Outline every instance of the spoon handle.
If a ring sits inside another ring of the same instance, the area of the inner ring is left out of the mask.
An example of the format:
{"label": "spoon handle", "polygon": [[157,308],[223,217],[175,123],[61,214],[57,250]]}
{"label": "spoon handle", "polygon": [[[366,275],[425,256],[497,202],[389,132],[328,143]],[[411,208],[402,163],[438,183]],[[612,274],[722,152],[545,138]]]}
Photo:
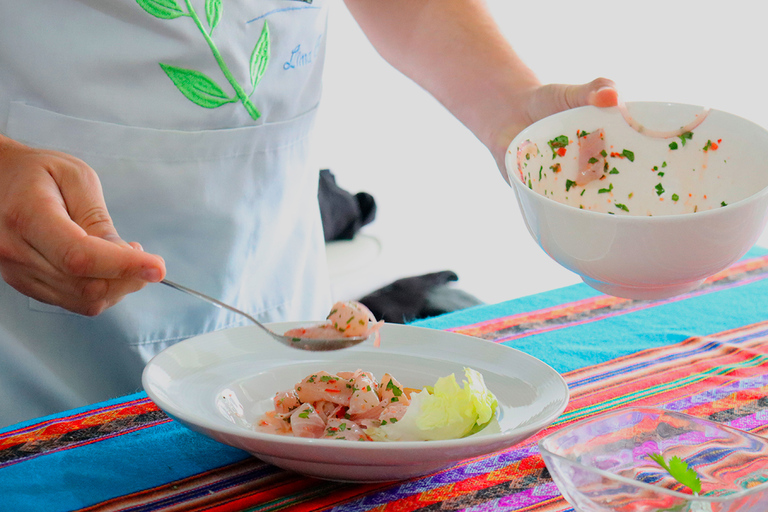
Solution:
{"label": "spoon handle", "polygon": [[199,298],[221,308],[231,311],[244,317],[266,330],[271,332],[272,331],[250,315],[240,310],[218,300],[202,293],[166,279],[159,282],[161,283],[175,289]]}

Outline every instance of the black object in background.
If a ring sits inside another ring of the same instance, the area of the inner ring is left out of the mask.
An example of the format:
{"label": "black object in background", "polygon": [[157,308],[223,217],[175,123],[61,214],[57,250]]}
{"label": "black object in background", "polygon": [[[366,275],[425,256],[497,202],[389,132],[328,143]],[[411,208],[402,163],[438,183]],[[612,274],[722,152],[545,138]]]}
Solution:
{"label": "black object in background", "polygon": [[482,304],[483,302],[462,290],[450,287],[448,283],[459,280],[457,274],[452,271],[442,271],[418,276],[402,278],[359,299],[362,304],[369,308],[376,318],[387,322],[405,324],[416,320],[430,317]]}
{"label": "black object in background", "polygon": [[335,176],[327,169],[320,170],[318,196],[325,239],[326,242],[337,240],[352,240],[357,232],[375,219],[376,211],[376,204],[372,195],[365,192],[360,192],[353,194],[339,187],[336,183]]}

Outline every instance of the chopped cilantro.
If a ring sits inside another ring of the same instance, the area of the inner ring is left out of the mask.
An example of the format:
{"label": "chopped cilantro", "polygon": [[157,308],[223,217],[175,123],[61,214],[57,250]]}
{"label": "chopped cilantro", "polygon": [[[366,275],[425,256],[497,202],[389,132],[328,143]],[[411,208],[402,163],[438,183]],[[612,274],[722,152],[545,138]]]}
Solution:
{"label": "chopped cilantro", "polygon": [[678,194],[672,194],[671,199],[676,202],[677,200],[678,202],[679,198]]}
{"label": "chopped cilantro", "polygon": [[613,189],[613,184],[611,183],[608,188],[602,188],[598,190],[599,195],[600,194],[605,193],[610,193]]}
{"label": "chopped cilantro", "polygon": [[607,173],[610,174],[619,174],[619,171],[614,167]]}
{"label": "chopped cilantro", "polygon": [[691,140],[693,135],[693,133],[689,131],[680,135],[679,137],[681,140],[682,146],[685,146],[687,140]]}
{"label": "chopped cilantro", "polygon": [[662,168],[664,168],[668,165],[667,164],[666,161],[662,162]]}
{"label": "chopped cilantro", "polygon": [[660,171],[659,173],[658,171],[658,176],[661,177],[662,177],[666,174],[665,173]]}
{"label": "chopped cilantro", "polygon": [[665,191],[661,183],[658,183],[655,187],[657,195],[662,195]]}
{"label": "chopped cilantro", "polygon": [[619,203],[614,203],[615,206],[620,209],[626,212],[629,212],[629,210],[627,206],[623,204]]}
{"label": "chopped cilantro", "polygon": [[672,150],[676,150],[678,149],[678,145],[676,141],[675,143],[674,141],[669,144],[669,148]]}
{"label": "chopped cilantro", "polygon": [[588,161],[588,163],[593,164],[598,162],[598,159],[594,157],[591,157]]}
{"label": "chopped cilantro", "polygon": [[402,394],[402,390],[397,386],[396,386],[392,380],[389,380],[386,387],[387,390],[391,390],[395,396],[401,396]]}
{"label": "chopped cilantro", "polygon": [[701,491],[701,481],[695,470],[691,469],[688,464],[677,456],[673,456],[667,463],[661,454],[656,453],[654,454],[649,454],[650,458],[663,468],[674,478],[680,483],[691,489],[692,493],[699,494]]}
{"label": "chopped cilantro", "polygon": [[727,206],[727,203],[724,201],[721,202],[721,207]]}
{"label": "chopped cilantro", "polygon": [[561,135],[549,141],[548,140],[548,145],[554,150],[558,148],[566,147],[569,143],[569,138],[565,135]]}
{"label": "chopped cilantro", "polygon": [[566,186],[565,184],[566,190],[567,191],[568,191],[574,186],[576,186],[576,182],[572,180],[566,180]]}
{"label": "chopped cilantro", "polygon": [[634,162],[635,157],[634,152],[633,152],[629,150],[625,149],[622,151],[622,155],[628,159],[629,161]]}
{"label": "chopped cilantro", "polygon": [[603,149],[600,153],[604,158],[608,156],[608,155],[607,151]]}

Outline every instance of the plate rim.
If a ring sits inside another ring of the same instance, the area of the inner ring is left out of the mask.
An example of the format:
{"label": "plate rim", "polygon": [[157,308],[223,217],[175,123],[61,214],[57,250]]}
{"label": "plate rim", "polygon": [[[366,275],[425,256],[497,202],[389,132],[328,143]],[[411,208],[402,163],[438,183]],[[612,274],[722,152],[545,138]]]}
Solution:
{"label": "plate rim", "polygon": [[[142,374],[142,385],[149,398],[170,417],[191,429],[210,435],[206,432],[218,432],[228,436],[242,437],[252,441],[267,442],[275,445],[312,447],[312,449],[355,450],[378,451],[384,445],[391,451],[413,450],[415,446],[420,450],[436,450],[469,448],[491,444],[504,444],[507,439],[518,437],[527,433],[527,438],[549,425],[561,415],[570,401],[570,391],[567,383],[561,374],[545,362],[520,350],[480,338],[445,330],[409,325],[386,323],[382,327],[382,348],[386,343],[386,332],[404,329],[419,332],[429,331],[432,335],[439,333],[456,338],[464,338],[466,343],[483,344],[491,350],[509,351],[518,357],[538,365],[548,372],[562,392],[558,397],[561,403],[554,412],[520,428],[516,427],[497,433],[475,437],[471,436],[457,439],[426,441],[396,441],[361,443],[329,443],[327,439],[310,439],[251,431],[233,424],[227,425],[213,422],[193,414],[189,414],[169,403],[156,393],[150,375],[159,360],[179,350],[222,336],[226,336],[247,330],[262,333],[256,326],[234,327],[193,336],[166,348],[152,358],[146,365]],[[270,328],[280,330],[307,324],[307,322],[278,322],[267,324]],[[359,351],[368,348],[367,342],[344,351]],[[371,347],[369,353],[379,349],[388,354],[399,354],[391,349]],[[264,342],[277,343],[264,333],[261,338]],[[441,358],[446,361],[463,364],[459,361]]]}

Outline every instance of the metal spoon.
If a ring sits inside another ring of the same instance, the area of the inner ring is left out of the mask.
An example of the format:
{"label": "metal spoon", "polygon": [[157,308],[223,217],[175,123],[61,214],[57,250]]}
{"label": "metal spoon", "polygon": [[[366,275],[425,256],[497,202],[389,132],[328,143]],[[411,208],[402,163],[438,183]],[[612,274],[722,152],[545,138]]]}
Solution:
{"label": "metal spoon", "polygon": [[276,333],[250,315],[242,311],[220,301],[195,290],[186,287],[168,280],[164,279],[160,283],[208,302],[218,307],[229,310],[246,318],[262,329],[277,341],[292,348],[310,351],[332,351],[351,347],[365,341],[368,337],[359,336],[355,337],[343,337],[336,339],[318,339],[291,337]]}

